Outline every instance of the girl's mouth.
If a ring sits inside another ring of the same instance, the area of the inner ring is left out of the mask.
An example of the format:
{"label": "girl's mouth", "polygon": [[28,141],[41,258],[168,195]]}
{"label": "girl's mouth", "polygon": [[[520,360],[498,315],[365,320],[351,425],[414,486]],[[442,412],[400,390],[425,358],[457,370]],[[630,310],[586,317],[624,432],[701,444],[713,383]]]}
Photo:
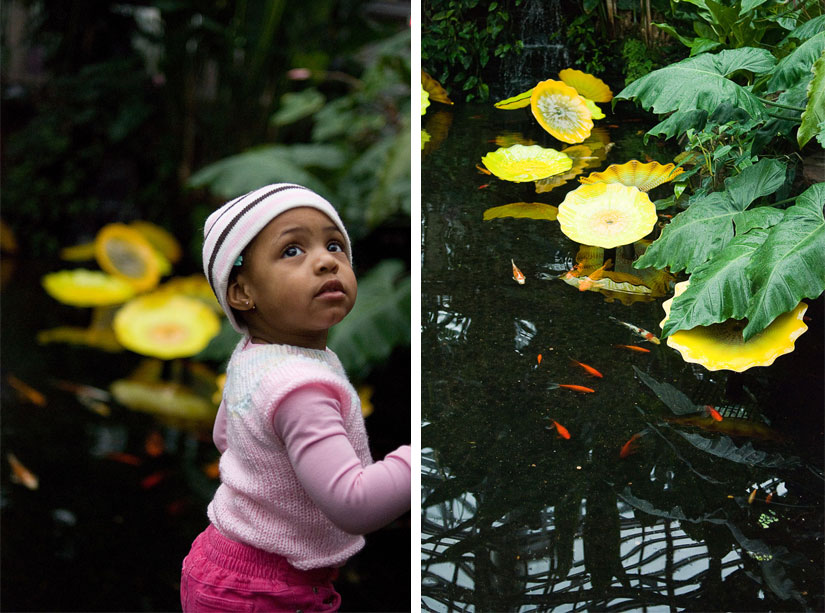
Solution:
{"label": "girl's mouth", "polygon": [[331,297],[345,294],[343,284],[337,278],[324,283],[316,294],[316,297],[325,296],[329,296]]}

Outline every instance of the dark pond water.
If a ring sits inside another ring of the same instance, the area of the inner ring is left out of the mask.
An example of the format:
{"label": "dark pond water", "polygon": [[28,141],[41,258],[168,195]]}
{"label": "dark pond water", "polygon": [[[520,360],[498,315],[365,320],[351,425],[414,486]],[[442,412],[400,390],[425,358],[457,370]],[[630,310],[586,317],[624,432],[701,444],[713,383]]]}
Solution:
{"label": "dark pond water", "polygon": [[[422,609],[429,611],[715,611],[823,611],[823,299],[810,304],[808,332],[798,339],[795,351],[768,368],[712,372],[686,362],[669,346],[644,343],[650,353],[634,353],[614,346],[641,342],[610,316],[658,333],[664,298],[626,305],[595,292],[581,292],[555,278],[573,265],[579,246],[562,235],[557,222],[508,218],[482,220],[485,209],[515,202],[560,203],[576,180],[539,195],[532,184],[506,183],[476,170],[482,155],[523,138],[560,149],[526,111],[499,111],[489,107],[432,105],[421,121],[431,138],[422,154],[422,572]],[[695,404],[719,407],[728,427],[741,419],[760,424],[737,436],[673,421],[674,414],[641,379],[645,376],[679,390]],[[610,116],[601,122],[614,146],[596,169],[634,158],[667,161],[672,153],[640,140],[646,126],[640,118]],[[620,450],[633,434],[644,431],[636,453],[620,459]],[[596,390],[588,394],[547,387],[552,383],[579,384]],[[524,286],[512,281],[511,257],[527,277]],[[571,358],[595,367],[605,376],[591,379]],[[572,435],[567,441],[548,428],[554,419]],[[698,447],[714,441],[726,451],[720,457]],[[651,193],[654,199],[668,195],[664,186]]]}
{"label": "dark pond water", "polygon": [[[112,380],[124,378],[136,367],[141,357],[128,352],[116,354],[61,344],[41,346],[36,343],[36,331],[62,325],[87,326],[90,311],[58,305],[38,285],[46,264],[4,257],[3,268],[10,278],[2,290],[2,455],[0,483],[0,539],[2,554],[0,605],[3,611],[179,611],[180,565],[194,538],[207,526],[206,507],[219,482],[208,476],[208,466],[218,458],[208,427],[197,429],[172,427],[147,414],[133,412],[110,401],[108,416],[90,410],[59,385],[63,380],[107,389]],[[336,583],[345,611],[403,611],[409,609],[409,516],[367,537],[369,545],[344,566]],[[409,350],[399,350],[372,375],[374,412],[367,420],[373,454],[379,458],[409,437]],[[11,480],[10,452],[38,477],[38,487],[33,490]],[[43,394],[45,402],[38,405],[11,385],[14,376]],[[390,555],[394,565],[385,564]]]}

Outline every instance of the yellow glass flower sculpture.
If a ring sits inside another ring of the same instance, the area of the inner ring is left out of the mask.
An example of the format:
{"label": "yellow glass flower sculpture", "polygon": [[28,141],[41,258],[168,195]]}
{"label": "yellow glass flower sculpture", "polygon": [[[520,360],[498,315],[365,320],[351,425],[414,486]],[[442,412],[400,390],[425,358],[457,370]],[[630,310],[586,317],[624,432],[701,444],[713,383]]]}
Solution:
{"label": "yellow glass flower sculpture", "polygon": [[603,171],[593,173],[579,179],[582,184],[607,183],[617,183],[629,186],[633,186],[644,192],[646,192],[659,185],[672,180],[684,172],[682,168],[676,168],[673,163],[663,165],[656,162],[642,163],[635,159],[623,164],[612,164]]}
{"label": "yellow glass flower sculpture", "polygon": [[[689,330],[678,330],[667,337],[666,341],[669,346],[679,351],[684,362],[697,363],[709,370],[729,370],[741,372],[755,366],[770,366],[778,356],[793,352],[795,340],[807,330],[803,317],[808,305],[801,301],[794,309],[779,316],[763,330],[745,343],[742,333],[747,321],[733,319],[707,326],[698,326]],[[661,304],[665,312],[665,318],[659,324],[662,328],[669,317],[673,300],[688,288],[689,281],[675,284],[674,297]]]}
{"label": "yellow glass flower sculpture", "polygon": [[559,140],[571,144],[579,143],[588,138],[593,127],[592,115],[584,100],[573,87],[566,85],[562,81],[547,80],[541,82],[534,87],[531,99],[531,109],[534,116],[542,127],[553,136]]}
{"label": "yellow glass flower sculpture", "polygon": [[593,154],[592,150],[585,145],[573,145],[560,151],[572,159],[572,164],[571,169],[564,173],[535,181],[536,193],[548,192],[566,183],[580,174],[589,166],[599,164],[599,158]]}
{"label": "yellow glass flower sculpture", "polygon": [[646,194],[633,187],[616,184],[598,183],[590,185],[583,185],[567,194],[559,208],[558,219],[562,232],[571,239],[581,244],[610,248],[631,243],[642,238],[651,232],[657,221],[656,208]]}
{"label": "yellow glass flower sculpture", "polygon": [[42,278],[41,283],[48,294],[63,304],[79,307],[88,307],[121,304],[133,297],[135,293],[134,287],[123,279],[103,272],[84,269],[65,270],[47,274]]}
{"label": "yellow glass flower sculpture", "polygon": [[138,292],[150,289],[157,284],[161,275],[160,266],[162,255],[153,248],[140,232],[123,224],[113,223],[103,227],[98,233],[95,239],[95,256],[101,268],[105,271],[129,281]]}
{"label": "yellow glass flower sculpture", "polygon": [[132,300],[119,310],[114,319],[114,329],[119,342],[126,348],[141,354],[166,359],[191,356],[200,352],[219,331],[220,326],[218,317],[206,304],[194,298],[162,292],[141,296]]}
{"label": "yellow glass flower sculpture", "polygon": [[160,253],[172,264],[176,263],[182,258],[182,250],[180,244],[174,236],[162,227],[147,221],[138,220],[130,223],[129,226],[137,231]]}
{"label": "yellow glass flower sculpture", "polygon": [[173,277],[158,287],[152,294],[163,293],[183,295],[200,300],[219,315],[224,315],[223,309],[218,302],[206,278],[203,274],[197,273],[186,277]]}
{"label": "yellow glass flower sculpture", "polygon": [[425,115],[426,111],[430,104],[428,92],[424,88],[422,84],[421,89],[421,115]]}
{"label": "yellow glass flower sculpture", "polygon": [[570,68],[559,71],[559,78],[566,84],[574,88],[582,96],[596,102],[608,102],[613,99],[613,95],[608,85],[604,83],[601,79],[587,73]]}
{"label": "yellow glass flower sculpture", "polygon": [[543,148],[537,145],[527,146],[517,144],[506,148],[500,148],[482,157],[482,164],[500,179],[515,182],[522,182],[533,181],[569,170],[572,166],[572,161],[568,156],[553,149]]}

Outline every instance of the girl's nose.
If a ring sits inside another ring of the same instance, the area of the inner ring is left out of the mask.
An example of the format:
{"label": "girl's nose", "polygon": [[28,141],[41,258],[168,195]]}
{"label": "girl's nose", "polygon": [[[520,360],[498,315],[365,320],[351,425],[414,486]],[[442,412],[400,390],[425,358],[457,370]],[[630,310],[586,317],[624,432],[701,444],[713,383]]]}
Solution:
{"label": "girl's nose", "polygon": [[325,249],[319,253],[319,254],[315,261],[315,266],[316,272],[336,272],[338,269],[338,262],[333,253]]}

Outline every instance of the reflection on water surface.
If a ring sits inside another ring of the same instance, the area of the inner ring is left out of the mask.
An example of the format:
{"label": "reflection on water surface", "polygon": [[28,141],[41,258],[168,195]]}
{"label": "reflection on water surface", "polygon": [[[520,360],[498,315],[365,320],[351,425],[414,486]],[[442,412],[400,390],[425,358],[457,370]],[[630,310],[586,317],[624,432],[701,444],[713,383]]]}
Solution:
{"label": "reflection on water surface", "polygon": [[[526,112],[467,106],[444,111],[433,105],[421,122],[431,137],[422,154],[422,402],[423,426],[422,609],[434,611],[699,610],[822,610],[822,513],[823,299],[811,303],[809,331],[797,341],[797,349],[771,366],[733,374],[684,363],[674,349],[644,341],[610,317],[659,333],[664,295],[643,302],[612,300],[594,291],[580,291],[557,278],[576,264],[579,246],[562,234],[556,221],[508,217],[483,219],[484,210],[519,202],[559,205],[577,178],[537,194],[534,183],[508,183],[481,173],[475,165],[501,142],[529,142],[560,149]],[[585,173],[634,158],[672,161],[654,144],[642,144],[642,124],[609,117],[600,135],[604,156]],[[523,286],[512,280],[511,258],[527,278]],[[605,376],[593,378],[572,360],[591,365]],[[725,418],[719,423],[701,409],[712,405]],[[581,393],[555,384],[587,386],[595,393]],[[652,189],[651,199],[667,197],[670,187]],[[570,432],[570,440],[558,436],[554,420]],[[620,249],[603,254],[621,262]],[[649,352],[626,350],[622,345],[637,346]]]}

